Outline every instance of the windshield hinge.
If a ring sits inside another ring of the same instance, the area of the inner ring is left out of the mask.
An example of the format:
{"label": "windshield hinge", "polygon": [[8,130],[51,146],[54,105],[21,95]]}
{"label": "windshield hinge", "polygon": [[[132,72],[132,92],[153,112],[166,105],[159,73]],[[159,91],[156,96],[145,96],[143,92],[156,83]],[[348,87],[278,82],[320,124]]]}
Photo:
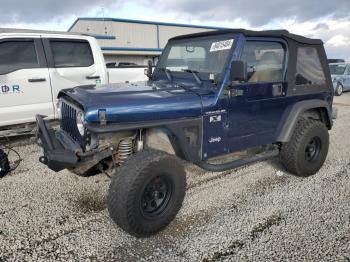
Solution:
{"label": "windshield hinge", "polygon": [[98,112],[99,117],[100,125],[106,125],[107,121],[106,120],[106,111],[105,109],[103,110],[100,109]]}

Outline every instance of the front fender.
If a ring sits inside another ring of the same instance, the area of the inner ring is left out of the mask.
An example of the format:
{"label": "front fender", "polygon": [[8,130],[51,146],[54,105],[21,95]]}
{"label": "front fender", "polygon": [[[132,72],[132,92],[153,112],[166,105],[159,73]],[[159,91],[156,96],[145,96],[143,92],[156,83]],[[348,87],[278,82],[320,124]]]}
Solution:
{"label": "front fender", "polygon": [[188,118],[173,120],[165,120],[146,122],[126,123],[118,124],[120,123],[113,124],[101,125],[97,123],[90,123],[85,126],[92,133],[100,134],[107,133],[113,133],[123,131],[143,129],[147,130],[159,128],[165,131],[172,145],[176,155],[190,162],[197,162],[201,160],[202,140],[202,132],[203,134],[202,125],[202,117],[195,118]]}

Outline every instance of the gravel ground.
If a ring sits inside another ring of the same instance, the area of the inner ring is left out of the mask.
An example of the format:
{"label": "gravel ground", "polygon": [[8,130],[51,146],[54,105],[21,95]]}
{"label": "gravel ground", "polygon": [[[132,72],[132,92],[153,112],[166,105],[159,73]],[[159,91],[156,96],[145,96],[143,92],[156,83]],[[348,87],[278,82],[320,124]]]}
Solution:
{"label": "gravel ground", "polygon": [[165,230],[156,236],[145,239],[137,239],[128,235],[118,228],[109,218],[106,206],[106,199],[109,181],[104,175],[87,178],[77,177],[65,171],[55,174],[37,161],[41,151],[36,145],[30,144],[15,147],[25,159],[17,170],[0,181],[0,261],[73,261],[77,260],[94,261],[257,261],[265,260],[314,261],[350,261],[350,178],[350,141],[346,134],[350,128],[350,93],[335,99],[339,112],[338,119],[331,133],[331,145],[327,161],[321,171],[315,176],[308,178],[298,178],[284,172],[277,159],[259,163],[230,172],[214,173],[205,172],[191,165],[187,166],[188,182],[187,195],[182,209],[174,222]]}

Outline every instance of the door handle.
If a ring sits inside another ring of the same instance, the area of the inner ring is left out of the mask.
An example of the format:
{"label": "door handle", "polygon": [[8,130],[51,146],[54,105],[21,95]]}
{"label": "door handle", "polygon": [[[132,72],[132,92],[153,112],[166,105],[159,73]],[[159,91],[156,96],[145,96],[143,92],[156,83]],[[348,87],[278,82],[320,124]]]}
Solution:
{"label": "door handle", "polygon": [[244,91],[241,89],[230,89],[229,94],[231,97],[235,97],[242,96],[244,95]]}
{"label": "door handle", "polygon": [[282,84],[275,84],[271,87],[273,87],[273,96],[280,96],[284,95],[283,88]]}
{"label": "door handle", "polygon": [[86,76],[86,79],[90,80],[99,79],[100,79],[100,76]]}
{"label": "door handle", "polygon": [[28,82],[32,83],[37,82],[45,82],[46,80],[46,78],[30,78],[32,79],[28,79]]}

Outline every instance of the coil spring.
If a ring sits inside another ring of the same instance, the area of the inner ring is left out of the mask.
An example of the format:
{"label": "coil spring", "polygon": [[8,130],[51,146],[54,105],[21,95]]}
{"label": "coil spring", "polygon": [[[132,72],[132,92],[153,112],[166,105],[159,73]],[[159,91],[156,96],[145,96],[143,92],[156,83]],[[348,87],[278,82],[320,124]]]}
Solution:
{"label": "coil spring", "polygon": [[133,152],[133,140],[130,138],[131,139],[127,139],[120,141],[118,149],[118,162],[121,163],[125,162],[132,154]]}

